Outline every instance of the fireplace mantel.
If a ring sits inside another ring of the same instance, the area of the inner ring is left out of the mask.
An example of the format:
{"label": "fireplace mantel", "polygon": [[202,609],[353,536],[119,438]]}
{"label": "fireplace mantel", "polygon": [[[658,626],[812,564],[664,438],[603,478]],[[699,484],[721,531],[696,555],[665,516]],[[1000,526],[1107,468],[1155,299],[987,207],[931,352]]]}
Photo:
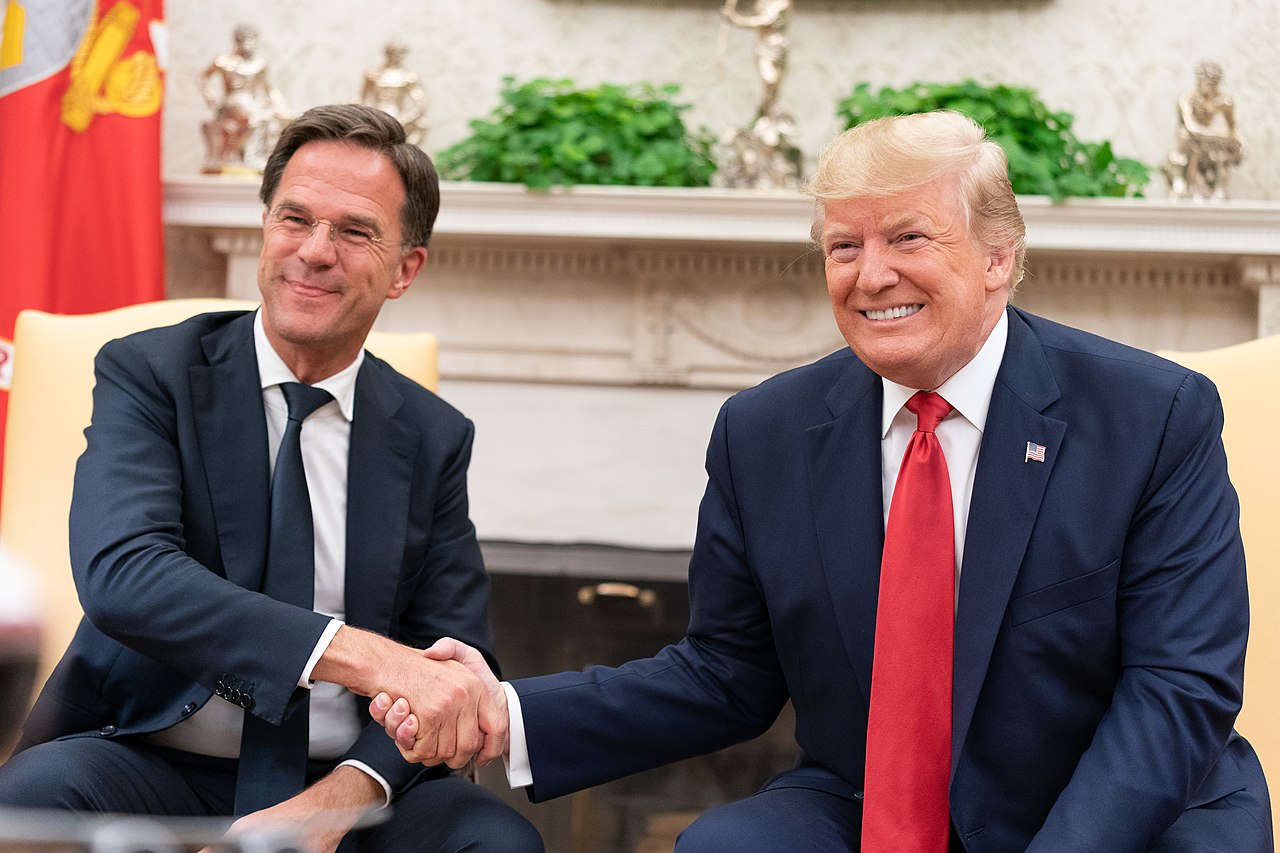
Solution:
{"label": "fireplace mantel", "polygon": [[[437,235],[508,236],[545,239],[788,244],[806,244],[812,202],[792,191],[582,186],[537,192],[519,185],[444,181]],[[1021,196],[1019,202],[1028,226],[1028,243],[1034,251],[1084,253],[1107,252],[1243,257],[1261,256],[1280,260],[1280,202],[1231,201],[1205,204],[1149,199],[1072,199],[1057,205],[1044,196]],[[202,228],[258,228],[261,212],[256,180],[200,176],[166,181],[165,214],[166,224]]]}
{"label": "fireplace mantel", "polygon": [[[456,378],[736,388],[840,346],[822,287],[821,262],[808,243],[811,202],[796,193],[721,189],[581,187],[532,192],[519,185],[443,182],[441,209],[424,286],[411,293],[419,310],[389,312],[384,327],[431,327],[442,337],[442,375]],[[1280,203],[1235,201],[1207,205],[1160,200],[1078,199],[1054,205],[1045,197],[1021,197],[1028,228],[1029,276],[1018,301],[1028,308],[1147,348],[1202,349],[1280,331]],[[166,224],[209,233],[214,249],[227,257],[226,295],[254,298],[261,215],[256,180],[193,176],[166,182]],[[477,304],[487,311],[483,324],[473,314]]]}

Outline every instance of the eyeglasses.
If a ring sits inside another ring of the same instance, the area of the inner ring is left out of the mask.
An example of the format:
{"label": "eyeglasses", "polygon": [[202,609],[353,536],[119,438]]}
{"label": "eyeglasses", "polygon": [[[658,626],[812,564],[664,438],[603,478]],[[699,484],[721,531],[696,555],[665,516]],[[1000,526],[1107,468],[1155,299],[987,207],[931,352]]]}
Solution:
{"label": "eyeglasses", "polygon": [[349,220],[332,221],[314,218],[304,211],[293,207],[281,205],[270,212],[268,219],[270,228],[292,239],[306,239],[312,235],[317,225],[322,224],[328,227],[330,240],[340,249],[355,251],[369,251],[380,245],[400,245],[402,241],[388,240],[380,236],[369,225]]}

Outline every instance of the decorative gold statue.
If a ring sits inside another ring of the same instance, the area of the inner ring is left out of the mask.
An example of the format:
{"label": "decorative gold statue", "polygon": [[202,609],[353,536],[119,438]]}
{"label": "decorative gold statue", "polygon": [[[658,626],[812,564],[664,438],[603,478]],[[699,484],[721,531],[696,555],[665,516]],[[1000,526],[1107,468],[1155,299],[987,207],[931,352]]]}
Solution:
{"label": "decorative gold statue", "polygon": [[790,41],[788,31],[792,8],[792,0],[757,0],[752,14],[741,14],[737,8],[737,0],[726,0],[721,10],[724,19],[718,52],[722,49],[729,25],[754,30],[756,35],[755,55],[757,70],[763,82],[762,100],[751,125],[745,128],[731,128],[720,140],[729,152],[722,169],[723,180],[730,186],[783,188],[797,186],[801,180],[800,153],[792,141],[796,130],[794,118],[779,107],[779,93],[785,74]]}
{"label": "decorative gold statue", "polygon": [[365,74],[361,101],[364,105],[381,109],[399,120],[404,128],[408,142],[415,145],[420,144],[425,134],[424,118],[426,109],[426,99],[417,75],[402,65],[409,49],[403,43],[392,41],[385,46],[385,66],[369,69]]}
{"label": "decorative gold statue", "polygon": [[791,0],[756,0],[754,14],[744,15],[737,11],[737,0],[727,0],[721,11],[726,23],[755,31],[756,35],[755,55],[757,70],[764,84],[764,93],[757,115],[761,116],[774,113],[781,84],[786,71],[788,50],[790,42],[788,32],[792,4]]}
{"label": "decorative gold statue", "polygon": [[1178,105],[1179,124],[1176,135],[1176,148],[1169,155],[1163,169],[1174,197],[1204,200],[1219,200],[1227,198],[1227,181],[1229,170],[1242,162],[1243,141],[1236,128],[1233,101],[1219,90],[1223,71],[1217,63],[1203,62],[1196,67],[1196,88],[1181,98]]}
{"label": "decorative gold statue", "polygon": [[258,32],[253,26],[240,25],[233,32],[234,48],[232,52],[215,58],[200,77],[200,93],[214,113],[212,119],[202,126],[206,145],[205,173],[222,173],[260,170],[280,128],[289,118],[281,94],[269,84],[266,62],[257,54]]}

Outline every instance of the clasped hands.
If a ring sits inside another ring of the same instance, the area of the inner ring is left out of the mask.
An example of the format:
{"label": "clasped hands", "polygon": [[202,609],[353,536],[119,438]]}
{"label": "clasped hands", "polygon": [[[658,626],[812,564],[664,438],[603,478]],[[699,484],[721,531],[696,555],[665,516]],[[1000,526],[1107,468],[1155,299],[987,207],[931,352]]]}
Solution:
{"label": "clasped hands", "polygon": [[[472,759],[483,765],[504,754],[509,739],[506,694],[477,650],[457,641],[444,638],[425,651],[418,651],[369,632],[342,626],[311,674],[315,680],[338,683],[361,695],[374,697],[370,713],[387,729],[407,761],[431,765],[443,763],[456,770],[468,765]],[[383,803],[385,795],[379,782],[352,766],[341,766],[302,792],[273,807],[239,818],[228,833],[229,838],[280,827],[294,833],[309,853],[331,853],[362,816]],[[387,691],[399,694],[394,700]]]}
{"label": "clasped hands", "polygon": [[443,638],[421,653],[428,660],[458,663],[479,679],[484,691],[475,699],[465,692],[449,696],[434,695],[428,706],[420,707],[416,701],[406,696],[393,697],[386,692],[379,692],[370,703],[370,715],[382,725],[406,761],[428,765],[443,763],[454,769],[461,769],[473,760],[482,767],[507,752],[509,737],[509,716],[505,691],[480,653],[462,642],[449,638]]}

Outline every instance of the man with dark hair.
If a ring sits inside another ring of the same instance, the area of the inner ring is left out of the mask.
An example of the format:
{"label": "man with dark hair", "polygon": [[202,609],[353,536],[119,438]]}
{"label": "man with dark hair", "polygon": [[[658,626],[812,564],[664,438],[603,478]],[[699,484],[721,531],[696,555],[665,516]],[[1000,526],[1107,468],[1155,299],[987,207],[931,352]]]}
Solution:
{"label": "man with dark hair", "polygon": [[[207,315],[108,343],[97,356],[93,419],[77,469],[70,521],[72,565],[86,617],[28,718],[18,752],[0,770],[0,803],[12,806],[167,815],[237,815],[235,833],[281,824],[302,836],[306,849],[530,851],[543,848],[533,826],[478,785],[452,775],[481,745],[473,724],[495,712],[479,680],[457,663],[431,661],[414,651],[448,634],[465,637],[493,664],[486,614],[488,583],[468,511],[466,480],[474,428],[459,412],[362,349],[384,301],[401,297],[422,267],[439,200],[437,176],[427,155],[405,141],[402,126],[382,112],[356,105],[313,108],[285,129],[263,176],[263,245],[259,268],[261,310]],[[355,697],[405,690],[428,721],[441,762],[427,769],[406,765]],[[349,833],[357,820],[390,802],[390,819]]]}
{"label": "man with dark hair", "polygon": [[[691,616],[687,638],[647,660],[498,684],[475,651],[445,639],[427,654],[473,666],[510,710],[512,780],[541,800],[757,736],[792,702],[800,757],[754,795],[703,814],[677,841],[678,853],[849,851],[886,853],[1272,853],[1268,791],[1257,755],[1232,728],[1241,704],[1248,601],[1237,508],[1221,439],[1223,409],[1209,379],[1155,356],[1035,317],[1007,304],[1022,275],[1025,233],[1002,150],[974,122],[954,112],[893,117],[857,126],[828,146],[809,189],[833,313],[849,347],[731,397],[718,415],[707,454],[708,481],[689,569]],[[433,733],[417,744],[413,702],[377,698],[372,708],[409,757],[431,752]]]}

